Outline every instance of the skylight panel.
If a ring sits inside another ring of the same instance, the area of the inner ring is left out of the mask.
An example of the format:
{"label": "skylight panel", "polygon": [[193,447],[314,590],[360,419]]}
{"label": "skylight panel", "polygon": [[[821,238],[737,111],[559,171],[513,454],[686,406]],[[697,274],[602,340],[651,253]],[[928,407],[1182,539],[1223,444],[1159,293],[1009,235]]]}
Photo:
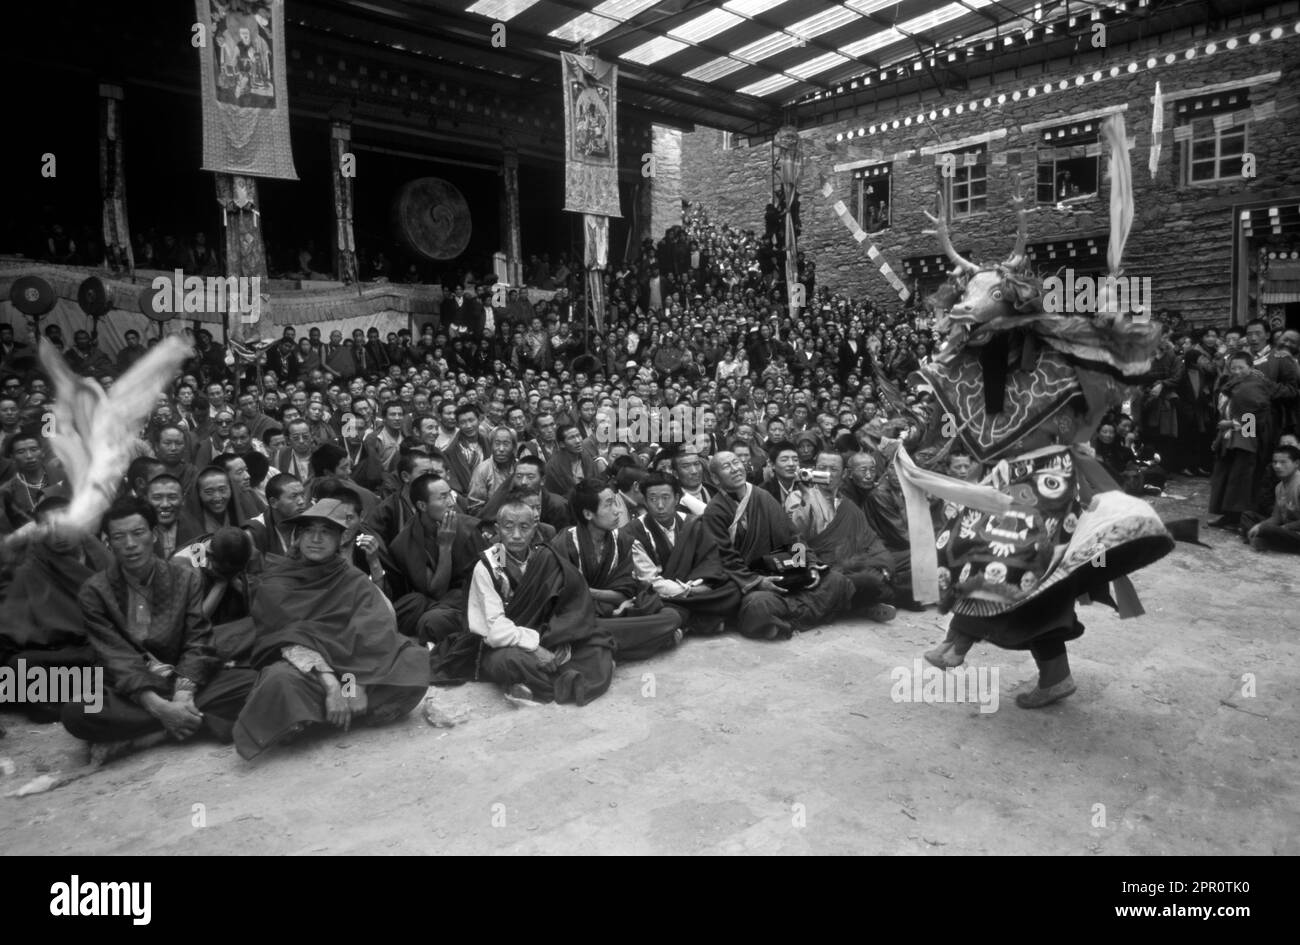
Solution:
{"label": "skylight panel", "polygon": [[622,54],[620,58],[643,65],[649,65],[689,47],[687,43],[668,37],[656,37]]}
{"label": "skylight panel", "polygon": [[467,12],[480,15],[498,22],[507,22],[535,5],[540,0],[478,0],[468,8]]}
{"label": "skylight panel", "polygon": [[550,32],[551,37],[572,42],[595,39],[627,20],[632,18],[655,4],[659,0],[606,0],[588,12],[578,16]]}
{"label": "skylight panel", "polygon": [[726,57],[720,57],[685,73],[683,77],[704,82],[712,82],[744,68],[746,63]]}
{"label": "skylight panel", "polygon": [[782,75],[772,76],[751,84],[738,90],[739,93],[762,97],[794,84],[796,80],[790,76]]}

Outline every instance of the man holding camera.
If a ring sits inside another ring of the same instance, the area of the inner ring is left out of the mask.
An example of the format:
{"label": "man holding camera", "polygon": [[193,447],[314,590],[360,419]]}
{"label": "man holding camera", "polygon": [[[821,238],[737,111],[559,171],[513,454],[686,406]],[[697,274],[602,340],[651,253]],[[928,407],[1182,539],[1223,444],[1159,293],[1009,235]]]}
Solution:
{"label": "man holding camera", "polygon": [[819,562],[805,543],[800,542],[779,502],[769,493],[746,482],[746,466],[735,454],[725,450],[712,457],[711,470],[720,490],[709,503],[702,517],[703,528],[719,550],[722,566],[743,596],[736,622],[743,635],[765,639],[788,638],[795,630],[806,630],[826,622],[848,609],[854,595],[854,586],[842,573]]}
{"label": "man holding camera", "polygon": [[840,495],[840,488],[844,478],[844,458],[837,453],[824,451],[818,455],[814,470],[799,470],[799,502],[786,505],[797,535],[818,559],[838,569],[850,580],[854,587],[853,605],[873,621],[886,622],[894,619],[897,610],[889,603],[893,598],[892,557],[881,539],[870,527],[860,507]]}

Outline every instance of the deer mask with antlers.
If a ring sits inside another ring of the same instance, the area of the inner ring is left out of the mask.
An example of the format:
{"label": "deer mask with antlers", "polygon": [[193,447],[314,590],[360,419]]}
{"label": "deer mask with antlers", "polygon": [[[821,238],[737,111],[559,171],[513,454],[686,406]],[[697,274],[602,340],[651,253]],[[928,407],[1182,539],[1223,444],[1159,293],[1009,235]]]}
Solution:
{"label": "deer mask with antlers", "polygon": [[939,197],[939,217],[926,212],[926,216],[936,227],[935,231],[946,254],[957,267],[955,275],[962,292],[961,299],[946,312],[945,324],[955,328],[961,326],[973,330],[998,318],[1039,310],[1035,300],[1041,295],[1041,282],[1024,272],[1025,252],[1028,224],[1024,198],[1018,194],[1012,201],[1018,213],[1018,231],[1015,245],[1009,257],[996,265],[980,267],[961,256],[953,246],[948,228],[948,210],[941,193]]}

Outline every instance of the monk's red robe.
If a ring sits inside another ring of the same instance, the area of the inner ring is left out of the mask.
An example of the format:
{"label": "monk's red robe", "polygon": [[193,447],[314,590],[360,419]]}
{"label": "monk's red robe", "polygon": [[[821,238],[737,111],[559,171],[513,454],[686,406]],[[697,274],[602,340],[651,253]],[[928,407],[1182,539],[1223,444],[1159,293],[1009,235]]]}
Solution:
{"label": "monk's red robe", "polygon": [[665,609],[657,594],[637,580],[632,571],[632,539],[625,533],[604,533],[601,554],[597,553],[592,533],[587,527],[575,526],[560,531],[551,543],[552,549],[580,571],[589,588],[613,591],[633,600],[634,614],[614,616],[615,607],[607,602],[596,602],[598,625],[605,625],[615,638],[615,656],[620,662],[647,658],[674,645],[674,633],[681,625],[681,615],[675,610]]}
{"label": "monk's red robe", "polygon": [[[849,608],[854,586],[834,568],[823,572],[817,585],[802,591],[783,593],[755,590],[763,577],[762,559],[767,555],[791,551],[798,537],[777,500],[764,490],[747,485],[749,500],[739,517],[740,498],[722,489],[711,501],[701,517],[707,536],[718,546],[722,566],[743,596],[738,617],[739,630],[745,635],[764,636],[774,627],[778,636],[787,636],[797,630],[806,630],[828,621]],[[809,564],[814,563],[815,556],[808,554]]]}
{"label": "monk's red robe", "polygon": [[393,566],[387,573],[396,612],[398,631],[423,643],[437,642],[465,628],[464,616],[467,604],[469,578],[484,546],[478,518],[457,514],[450,545],[445,554],[440,544],[440,529],[426,526],[424,515],[417,515],[400,532],[389,549]]}
{"label": "monk's red robe", "polygon": [[441,642],[431,656],[431,667],[434,685],[453,685],[480,679],[508,686],[518,682],[527,685],[538,700],[584,705],[603,694],[612,682],[614,638],[607,628],[597,624],[595,603],[580,572],[544,543],[532,547],[525,572],[519,579],[512,578],[504,563],[503,546],[495,545],[484,552],[477,567],[486,568],[504,604],[504,613],[516,624],[537,631],[540,645],[555,653],[567,645],[571,659],[553,670],[542,669],[533,652],[517,647],[494,648],[468,629]]}
{"label": "monk's red robe", "polygon": [[702,582],[686,597],[665,598],[665,605],[679,611],[692,630],[713,629],[720,619],[731,619],[737,614],[741,601],[740,591],[722,567],[718,547],[709,540],[700,518],[677,513],[676,540],[670,545],[665,531],[647,514],[634,518],[624,529],[661,571],[663,577],[683,583],[697,581]]}
{"label": "monk's red robe", "polygon": [[306,725],[325,722],[324,689],[316,673],[306,674],[282,658],[285,647],[298,646],[317,652],[342,683],[350,681],[364,688],[369,706],[363,720],[382,724],[408,714],[422,699],[430,681],[427,650],[397,633],[395,613],[381,591],[363,574],[340,556],[321,565],[285,558],[269,564],[252,600],[251,614],[256,634],[252,664],[263,671],[235,725],[235,744],[242,758],[252,758],[283,736]]}

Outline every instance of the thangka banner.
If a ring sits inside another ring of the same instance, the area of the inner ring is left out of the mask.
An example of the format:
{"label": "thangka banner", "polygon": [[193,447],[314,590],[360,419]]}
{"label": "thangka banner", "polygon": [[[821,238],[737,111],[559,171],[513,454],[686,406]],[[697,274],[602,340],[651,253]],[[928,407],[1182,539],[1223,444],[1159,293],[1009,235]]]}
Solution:
{"label": "thangka banner", "polygon": [[220,173],[298,180],[291,153],[284,23],[284,0],[196,0],[196,22],[204,28],[200,53],[203,126],[203,169]]}
{"label": "thangka banner", "polygon": [[617,67],[593,57],[562,53],[562,64],[565,114],[566,172],[565,210],[614,217],[622,217],[619,197],[616,111],[617,91]]}

